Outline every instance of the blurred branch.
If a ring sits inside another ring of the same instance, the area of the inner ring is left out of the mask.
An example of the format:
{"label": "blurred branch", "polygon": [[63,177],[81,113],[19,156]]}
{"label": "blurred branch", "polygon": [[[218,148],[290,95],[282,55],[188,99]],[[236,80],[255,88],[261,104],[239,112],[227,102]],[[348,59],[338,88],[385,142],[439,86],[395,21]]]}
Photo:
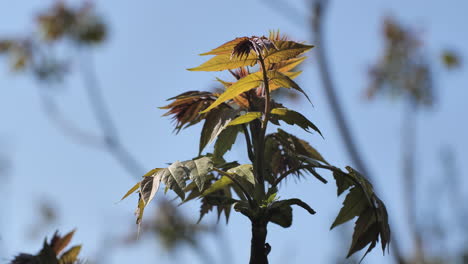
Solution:
{"label": "blurred branch", "polygon": [[130,173],[138,177],[144,173],[144,168],[122,143],[118,135],[116,126],[104,101],[103,95],[95,73],[94,65],[90,52],[87,57],[85,53],[81,56],[84,61],[82,63],[82,73],[88,98],[95,116],[101,128],[106,146],[107,149],[126,170]]}
{"label": "blurred branch", "polygon": [[105,148],[105,144],[101,138],[82,129],[62,115],[61,111],[58,106],[53,99],[46,95],[42,92],[40,92],[40,96],[42,107],[48,119],[62,131],[64,135],[77,142],[91,147],[101,148]]}
{"label": "blurred branch", "polygon": [[323,31],[323,23],[326,7],[328,4],[328,0],[314,0],[312,8],[313,8],[312,25],[313,35],[315,38],[313,43],[318,47],[316,50],[318,67],[322,84],[325,94],[334,116],[336,123],[349,156],[356,167],[362,174],[371,179],[368,169],[365,166],[351,134],[351,131],[344,115],[343,110],[340,105],[335,86],[332,79],[326,55],[326,45],[324,44]]}
{"label": "blurred branch", "polygon": [[[327,5],[329,4],[328,0],[311,0],[312,16],[311,22],[314,39],[314,44],[318,47],[316,51],[317,55],[317,60],[319,72],[327,99],[335,118],[336,124],[344,141],[347,152],[357,169],[370,180],[373,181],[373,178],[369,172],[363,161],[352,137],[351,132],[338,99],[335,86],[330,73],[325,47],[323,33],[323,26],[324,16],[326,12]],[[401,264],[406,263],[401,253],[395,233],[392,233],[392,252],[396,262]]]}
{"label": "blurred branch", "polygon": [[416,191],[415,170],[415,153],[416,145],[415,147],[416,139],[416,116],[417,105],[410,96],[407,101],[407,106],[406,111],[403,111],[402,128],[402,144],[403,170],[402,174],[403,178],[403,195],[407,212],[408,224],[415,248],[414,262],[418,264],[424,263],[424,254],[423,250],[422,237],[419,231],[416,214],[416,199],[415,195]]}

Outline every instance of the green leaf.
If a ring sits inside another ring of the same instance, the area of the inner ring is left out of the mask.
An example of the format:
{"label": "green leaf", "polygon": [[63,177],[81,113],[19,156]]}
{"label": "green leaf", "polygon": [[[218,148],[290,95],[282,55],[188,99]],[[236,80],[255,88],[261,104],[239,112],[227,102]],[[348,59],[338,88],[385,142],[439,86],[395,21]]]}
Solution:
{"label": "green leaf", "polygon": [[232,148],[232,146],[235,142],[238,134],[241,130],[242,129],[238,126],[229,126],[229,124],[228,123],[228,127],[222,131],[219,135],[217,139],[214,147],[214,151],[213,155],[216,157],[220,157],[224,156],[224,154]]}
{"label": "green leaf", "polygon": [[315,214],[316,212],[306,203],[299,199],[296,198],[290,199],[278,201],[272,204],[271,208],[281,207],[285,205],[291,206],[292,205],[296,205],[301,207],[307,211],[311,214]]}
{"label": "green leaf", "polygon": [[362,249],[367,245],[370,244],[366,252],[361,260],[375,247],[378,240],[379,232],[379,227],[377,222],[375,218],[375,212],[370,207],[361,214],[356,222],[353,235],[352,243],[348,253],[347,258],[351,256],[354,253]]}
{"label": "green leaf", "polygon": [[250,164],[244,164],[230,169],[226,172],[230,174],[234,174],[236,178],[240,179],[242,181],[246,181],[253,185],[255,185],[256,184],[255,179],[253,172],[253,166]]}
{"label": "green leaf", "polygon": [[144,177],[142,181],[140,183],[140,188],[141,200],[145,203],[143,204],[148,204],[154,197],[159,189],[160,184],[161,180],[159,177],[157,179],[154,175],[156,175],[159,171],[164,169],[154,169],[150,171],[153,172],[153,175],[149,176]]}
{"label": "green leaf", "polygon": [[305,156],[327,164],[329,164],[318,151],[307,142],[304,140],[298,138],[293,135],[288,133],[281,129],[278,129],[278,135],[284,145],[288,145],[285,143],[290,142],[290,145],[289,145],[296,154]]}
{"label": "green leaf", "polygon": [[215,207],[217,208],[218,217],[218,221],[219,221],[222,213],[224,212],[226,219],[226,223],[228,222],[230,214],[232,204],[241,201],[232,198],[231,190],[228,186],[224,186],[224,187],[217,190],[208,194],[202,198],[202,206],[201,206],[199,222],[200,222],[204,215],[210,211]]}
{"label": "green leaf", "polygon": [[363,258],[376,246],[380,235],[382,248],[383,252],[390,241],[390,228],[388,222],[388,215],[384,204],[377,196],[374,192],[372,185],[365,177],[351,167],[346,167],[348,173],[342,172],[333,167],[334,176],[337,181],[338,195],[351,186],[353,186],[345,199],[341,210],[331,228],[350,220],[356,216],[358,216],[355,226],[352,243],[348,253],[348,257],[357,251],[363,249],[367,244],[369,246]]}
{"label": "green leaf", "polygon": [[270,217],[269,221],[273,223],[277,224],[284,228],[290,227],[292,224],[292,218],[293,218],[291,205],[284,204],[283,205],[279,207],[275,207],[274,209],[270,210]]}
{"label": "green leaf", "polygon": [[210,143],[226,128],[228,123],[232,121],[238,113],[238,111],[226,106],[217,108],[210,112],[207,116],[201,132],[199,152],[201,154],[204,148]]}
{"label": "green leaf", "polygon": [[228,124],[227,126],[233,126],[248,123],[252,121],[261,117],[263,113],[259,112],[249,112],[236,118],[229,123]]}
{"label": "green leaf", "polygon": [[212,170],[213,166],[213,161],[208,157],[202,157],[202,158],[194,160],[190,160],[185,162],[184,165],[189,171],[188,175],[190,179],[191,180],[196,183],[196,184],[198,188],[200,192],[204,189],[204,185],[208,178],[209,178],[209,174],[208,173]]}
{"label": "green leaf", "polygon": [[305,131],[310,132],[309,129],[310,128],[314,130],[320,134],[323,138],[323,136],[319,129],[310,121],[304,116],[301,114],[295,111],[285,108],[275,108],[271,110],[271,113],[278,116],[280,120],[281,120],[291,125],[297,125],[304,129]]}
{"label": "green leaf", "polygon": [[278,63],[290,59],[295,58],[299,55],[309,50],[315,46],[298,43],[293,41],[284,41],[281,40],[273,42],[276,48],[268,49],[265,56],[265,61],[267,64]]}
{"label": "green leaf", "polygon": [[354,183],[343,173],[338,173],[337,171],[333,171],[333,176],[336,182],[337,188],[337,196],[339,196],[346,190],[352,186],[353,186]]}
{"label": "green leaf", "polygon": [[190,179],[194,182],[200,190],[204,189],[204,184],[210,177],[209,173],[213,167],[213,161],[208,157],[202,157],[197,159],[181,162],[177,161],[173,163],[167,168],[162,169],[160,168],[151,170],[143,179],[140,183],[140,191],[139,189],[140,196],[137,209],[135,213],[137,216],[137,224],[140,224],[143,214],[144,208],[152,201],[158,190],[161,182],[165,185],[166,190],[171,189],[184,201],[185,197],[186,181]]}
{"label": "green leaf", "polygon": [[234,69],[246,66],[254,66],[257,62],[257,58],[253,53],[246,58],[242,58],[235,56],[231,57],[231,54],[220,54],[222,55],[217,55],[213,57],[204,63],[197,67],[187,69],[190,71],[220,71],[225,70]]}
{"label": "green leaf", "polygon": [[353,187],[348,194],[343,202],[343,206],[335,220],[330,229],[331,229],[348,221],[361,214],[368,206],[366,197],[364,193],[361,189],[357,187]]}
{"label": "green leaf", "polygon": [[277,196],[277,192],[275,192],[273,193],[266,197],[268,198],[263,201],[262,200],[262,205],[263,207],[267,207],[269,206],[278,199]]}

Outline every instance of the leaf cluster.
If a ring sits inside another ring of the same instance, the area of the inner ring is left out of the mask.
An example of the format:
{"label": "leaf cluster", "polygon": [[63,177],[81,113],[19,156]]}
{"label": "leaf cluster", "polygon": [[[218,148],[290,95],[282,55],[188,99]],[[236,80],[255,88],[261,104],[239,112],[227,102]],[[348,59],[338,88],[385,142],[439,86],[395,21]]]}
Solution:
{"label": "leaf cluster", "polygon": [[47,238],[44,240],[43,247],[38,254],[34,255],[29,254],[25,253],[21,253],[13,259],[10,263],[14,264],[76,264],[81,263],[78,257],[81,250],[81,245],[74,246],[65,251],[64,250],[72,240],[75,231],[72,231],[61,237],[57,231],[55,233],[48,243]]}
{"label": "leaf cluster", "polygon": [[[383,250],[390,240],[390,233],[385,206],[375,194],[371,184],[357,172],[349,167],[346,173],[333,166],[308,142],[279,128],[275,133],[267,133],[267,124],[278,126],[286,124],[300,127],[306,131],[322,134],[318,127],[299,112],[287,108],[271,98],[270,93],[277,89],[293,89],[307,96],[303,90],[294,80],[301,72],[293,70],[306,59],[302,54],[314,46],[287,40],[274,31],[269,37],[241,37],[225,43],[214,49],[201,55],[214,55],[207,61],[189,71],[229,71],[235,80],[229,81],[217,79],[225,88],[221,94],[199,91],[190,91],[171,98],[172,102],[161,108],[169,110],[165,115],[172,115],[175,122],[175,132],[203,121],[199,144],[199,156],[191,160],[173,163],[166,168],[156,168],[147,173],[122,199],[135,192],[140,194],[136,213],[137,223],[141,223],[144,209],[156,195],[161,183],[165,186],[165,191],[170,190],[174,191],[183,203],[196,199],[201,201],[200,220],[209,212],[216,209],[219,218],[223,213],[228,221],[232,209],[246,216],[253,222],[274,223],[287,228],[292,224],[292,205],[300,206],[311,214],[316,213],[309,205],[297,198],[280,200],[278,194],[279,184],[291,175],[298,177],[313,176],[323,183],[328,181],[317,172],[324,169],[333,172],[338,188],[338,196],[350,188],[350,192],[332,228],[358,217],[351,247],[348,256],[368,245],[367,253],[374,247],[380,235]],[[224,154],[234,146],[239,133],[245,137],[247,153],[252,164],[240,164],[236,161],[225,161]],[[214,153],[204,153],[204,149],[214,141]]]}

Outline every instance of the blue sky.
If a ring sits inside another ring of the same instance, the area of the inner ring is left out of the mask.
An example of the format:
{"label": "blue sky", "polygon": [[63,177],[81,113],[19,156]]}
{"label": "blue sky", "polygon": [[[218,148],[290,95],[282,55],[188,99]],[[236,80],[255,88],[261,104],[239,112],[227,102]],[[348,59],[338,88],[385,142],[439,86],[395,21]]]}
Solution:
{"label": "blue sky", "polygon": [[[294,17],[295,24],[271,9],[265,1],[137,1],[104,1],[96,1],[97,9],[110,26],[110,40],[94,51],[97,72],[109,107],[116,121],[124,143],[148,170],[172,161],[189,159],[197,154],[199,126],[174,134],[170,119],[160,117],[164,112],[155,107],[165,105],[165,99],[185,91],[210,89],[219,73],[188,72],[184,69],[199,65],[206,59],[197,55],[235,37],[267,34],[270,29],[279,29],[296,40],[311,43],[307,1],[291,1],[303,17]],[[426,49],[435,66],[437,102],[434,108],[419,115],[418,126],[417,175],[422,179],[421,190],[433,179],[440,176],[439,151],[444,146],[452,146],[460,165],[468,159],[468,126],[459,118],[468,112],[466,104],[468,81],[465,68],[456,72],[446,72],[438,62],[441,49],[452,48],[466,56],[468,37],[466,29],[466,1],[384,1],[332,1],[326,23],[326,35],[331,64],[341,102],[352,125],[353,133],[364,157],[372,172],[379,180],[375,183],[395,223],[392,228],[399,233],[406,252],[410,244],[405,234],[405,216],[402,209],[401,188],[400,139],[402,108],[398,102],[384,99],[370,103],[363,100],[362,94],[367,82],[367,69],[377,58],[382,47],[380,32],[383,16],[392,15],[418,30],[427,43]],[[50,236],[55,229],[65,231],[78,227],[75,242],[84,244],[83,256],[95,256],[107,237],[114,238],[127,232],[132,225],[136,196],[122,203],[114,204],[139,176],[130,177],[107,153],[75,144],[54,127],[42,112],[38,95],[39,86],[30,78],[11,73],[3,59],[0,65],[0,117],[3,123],[0,129],[0,141],[13,166],[8,180],[0,185],[2,215],[0,219],[0,263],[19,251],[36,252],[42,239],[28,240],[23,231],[33,225],[35,202],[45,196],[59,207],[60,222],[42,233]],[[328,230],[340,207],[342,199],[337,199],[333,180],[326,185],[311,179],[298,182],[290,181],[284,187],[280,197],[301,197],[319,213],[311,216],[301,210],[294,210],[293,226],[286,230],[271,224],[267,241],[272,245],[271,263],[307,263],[313,255],[314,263],[328,263],[335,254],[346,254],[334,248],[340,238],[338,230]],[[350,164],[317,77],[314,50],[312,50],[298,82],[313,100],[314,107],[304,103],[289,103],[287,107],[303,111],[323,132],[325,139],[293,129],[303,138],[308,140],[332,163],[342,167]],[[136,246],[112,249],[104,263],[195,263],[191,249],[182,247],[175,262],[159,247],[156,240],[145,238]],[[33,0],[0,1],[0,36],[31,32],[34,14],[55,1]],[[55,94],[65,114],[89,130],[99,132],[86,100],[80,79],[74,75]],[[222,229],[232,253],[232,263],[247,263],[250,245],[250,228],[246,217],[233,214],[228,227]],[[363,263],[390,263],[390,257],[385,256],[376,248]],[[211,254],[218,258],[216,237],[202,237],[202,243]],[[187,216],[198,218],[198,203],[192,203],[182,207]],[[229,155],[234,159],[243,159],[241,146]],[[417,193],[421,204],[428,204],[427,198]],[[206,223],[215,221],[214,214],[207,218]]]}

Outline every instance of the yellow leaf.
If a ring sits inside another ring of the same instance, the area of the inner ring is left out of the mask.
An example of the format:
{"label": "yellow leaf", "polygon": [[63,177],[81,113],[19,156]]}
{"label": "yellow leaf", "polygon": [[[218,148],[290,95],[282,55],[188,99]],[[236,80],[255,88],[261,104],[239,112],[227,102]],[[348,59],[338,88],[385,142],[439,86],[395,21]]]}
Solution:
{"label": "yellow leaf", "polygon": [[214,57],[197,67],[187,69],[190,71],[220,71],[224,70],[233,69],[245,66],[254,66],[257,62],[257,56],[253,53],[246,58],[240,58],[236,56],[231,58],[231,54],[224,54],[218,55]]}
{"label": "yellow leaf", "polygon": [[[302,73],[302,71],[298,71],[296,72],[281,72],[285,75],[291,79],[294,79]],[[288,87],[284,87],[270,81],[270,86],[269,84],[270,91],[273,91],[279,88],[290,88]]]}
{"label": "yellow leaf", "polygon": [[76,230],[72,230],[72,231],[68,233],[61,238],[60,237],[57,241],[52,247],[54,251],[57,255],[69,244]]}
{"label": "yellow leaf", "polygon": [[243,124],[248,123],[262,116],[262,113],[260,112],[249,112],[245,114],[236,118],[229,123],[228,124],[227,126],[231,126]]}
{"label": "yellow leaf", "polygon": [[265,57],[265,62],[268,64],[276,63],[297,57],[299,55],[309,50],[315,46],[303,44],[292,41],[279,41],[274,41],[275,48],[272,48],[267,51]]}
{"label": "yellow leaf", "polygon": [[257,72],[248,75],[230,86],[224,93],[220,95],[216,101],[211,104],[208,108],[200,113],[204,113],[208,112],[219,105],[228,100],[232,99],[242,93],[250,90],[257,87],[261,84],[263,80],[261,72]]}
{"label": "yellow leaf", "polygon": [[227,54],[231,54],[234,47],[239,43],[249,38],[247,37],[240,37],[233,40],[229,41],[210,51],[205,53],[200,54],[201,56],[210,55],[216,55]]}
{"label": "yellow leaf", "polygon": [[[279,63],[280,64],[276,66],[279,72],[285,73],[290,71],[292,70],[304,61],[307,57],[306,56],[302,56],[304,57],[295,58]],[[288,76],[291,78],[293,77]]]}
{"label": "yellow leaf", "polygon": [[205,196],[209,194],[224,188],[225,187],[233,183],[233,182],[230,178],[226,176],[222,176],[220,179],[215,182],[207,189],[202,193],[202,196]]}
{"label": "yellow leaf", "polygon": [[140,182],[136,183],[121,199],[121,201],[128,197],[130,195],[137,191],[140,187]]}
{"label": "yellow leaf", "polygon": [[62,255],[59,260],[59,264],[66,264],[75,263],[81,250],[81,245],[77,246],[75,246],[71,248]]}

